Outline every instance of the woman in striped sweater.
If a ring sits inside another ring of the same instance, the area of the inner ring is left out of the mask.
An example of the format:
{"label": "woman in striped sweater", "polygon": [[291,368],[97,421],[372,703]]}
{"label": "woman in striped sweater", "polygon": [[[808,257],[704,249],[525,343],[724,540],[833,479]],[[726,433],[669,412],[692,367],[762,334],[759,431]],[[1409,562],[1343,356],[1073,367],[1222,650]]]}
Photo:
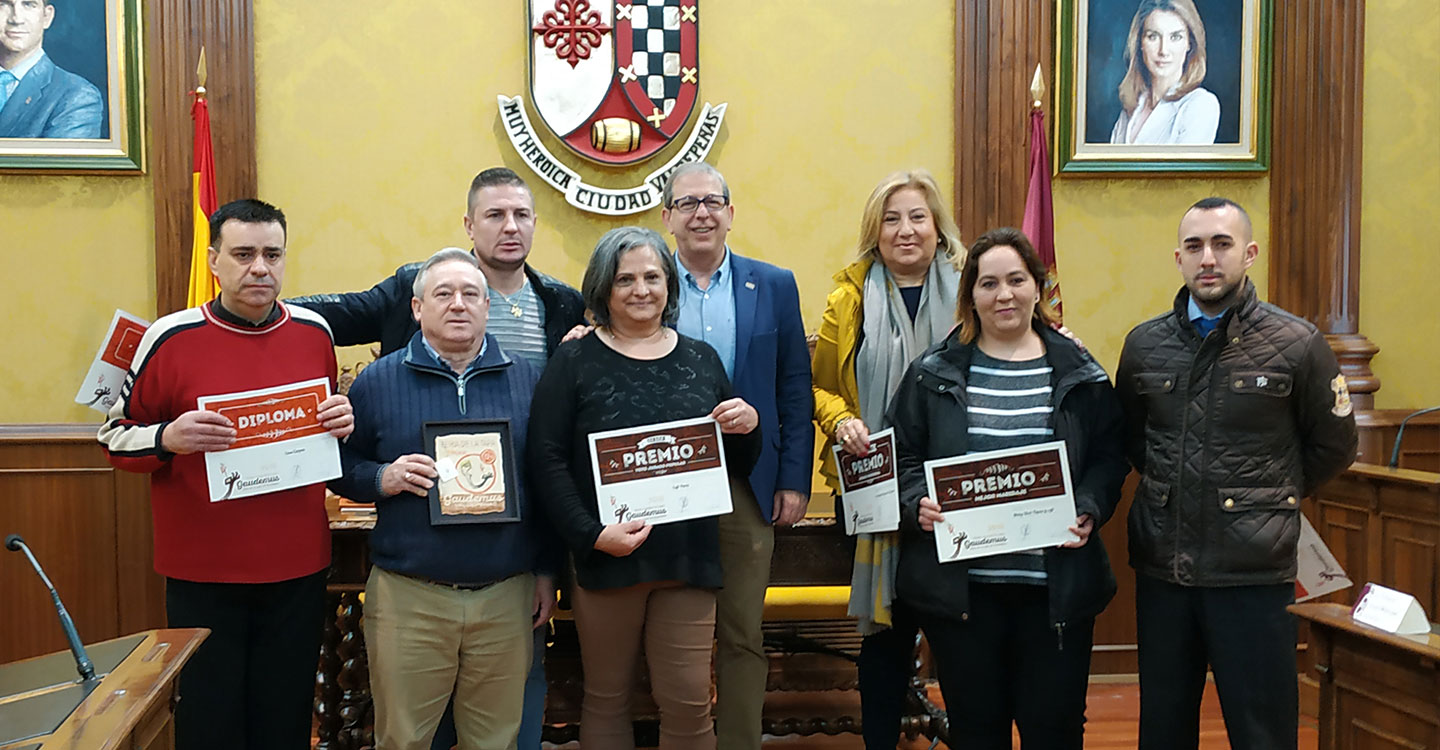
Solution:
{"label": "woman in striped sweater", "polygon": [[[1128,467],[1123,457],[1121,411],[1107,374],[1088,353],[1050,327],[1056,317],[1041,299],[1045,268],[1026,236],[1008,227],[985,233],[971,245],[961,276],[956,332],[912,363],[891,404],[888,419],[894,427],[901,489],[902,537],[897,584],[899,599],[915,611],[935,657],[953,735],[967,748],[1011,748],[1011,723],[1018,725],[1023,748],[1081,749],[1093,621],[1114,595],[1115,581],[1097,531],[1114,511]],[[1058,547],[939,564],[934,535],[941,507],[927,495],[923,463],[927,460],[1053,441],[1065,441],[1078,514],[1070,530],[1076,539]]]}

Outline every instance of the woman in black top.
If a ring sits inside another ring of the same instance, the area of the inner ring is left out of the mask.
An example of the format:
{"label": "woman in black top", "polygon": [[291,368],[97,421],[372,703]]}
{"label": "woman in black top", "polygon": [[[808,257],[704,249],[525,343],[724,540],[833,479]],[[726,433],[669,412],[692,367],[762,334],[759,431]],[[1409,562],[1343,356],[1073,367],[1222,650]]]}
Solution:
{"label": "woman in black top", "polygon": [[[1081,750],[1094,619],[1114,595],[1116,584],[1098,531],[1114,512],[1128,467],[1121,451],[1123,431],[1119,402],[1105,372],[1089,354],[1049,326],[1055,316],[1042,298],[1046,268],[1024,233],[1005,227],[984,233],[971,244],[961,275],[956,330],[910,364],[886,413],[894,428],[901,508],[901,550],[895,585],[899,599],[916,613],[934,656],[953,736],[962,746],[976,750],[1011,749],[1012,721],[1018,728],[1023,749]],[[923,463],[929,460],[988,450],[1019,447],[1056,440],[1065,441],[1077,516],[1070,527],[1073,540],[1057,547],[940,563],[935,538],[944,524],[941,508],[928,494]]]}
{"label": "woman in black top", "polygon": [[586,750],[633,749],[630,696],[642,641],[649,666],[653,696],[661,712],[661,748],[712,748],[716,745],[710,715],[710,658],[715,616],[714,590],[722,584],[716,519],[712,517],[652,526],[640,521],[606,523],[599,517],[588,439],[591,433],[705,416],[720,423],[731,480],[744,481],[760,452],[758,413],[742,399],[735,398],[718,355],[709,346],[666,327],[678,315],[679,293],[676,265],[662,237],[650,230],[628,226],[610,231],[598,243],[586,271],[582,293],[598,327],[593,334],[558,347],[535,390],[528,445],[532,485],[574,557],[577,584],[572,595],[585,681],[580,740]]}

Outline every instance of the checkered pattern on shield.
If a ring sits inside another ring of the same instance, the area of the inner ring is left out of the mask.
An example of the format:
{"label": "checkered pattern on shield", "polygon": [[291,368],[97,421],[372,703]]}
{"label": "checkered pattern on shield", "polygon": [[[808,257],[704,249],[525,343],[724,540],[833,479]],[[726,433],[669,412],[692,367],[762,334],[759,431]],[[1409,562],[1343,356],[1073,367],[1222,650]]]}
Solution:
{"label": "checkered pattern on shield", "polygon": [[633,70],[651,102],[667,116],[673,112],[681,85],[681,0],[633,0],[630,11],[633,50],[632,57]]}

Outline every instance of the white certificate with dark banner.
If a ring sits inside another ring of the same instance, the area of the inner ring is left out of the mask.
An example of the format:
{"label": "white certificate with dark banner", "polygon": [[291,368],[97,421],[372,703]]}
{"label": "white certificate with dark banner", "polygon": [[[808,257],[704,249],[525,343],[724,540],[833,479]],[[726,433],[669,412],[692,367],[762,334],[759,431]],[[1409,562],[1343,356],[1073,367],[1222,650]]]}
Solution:
{"label": "white certificate with dark banner", "polygon": [[892,428],[870,434],[871,451],[863,456],[855,456],[838,445],[833,448],[841,487],[843,521],[846,534],[890,532],[899,529],[899,493],[895,462],[894,437]]}
{"label": "white certificate with dark banner", "polygon": [[589,441],[600,521],[604,524],[638,520],[654,525],[730,513],[732,505],[722,441],[718,423],[705,417],[589,434]]}
{"label": "white certificate with dark banner", "polygon": [[323,482],[341,476],[338,441],[320,424],[317,417],[319,404],[331,395],[328,379],[321,378],[277,387],[198,398],[198,409],[218,412],[230,419],[237,432],[236,439],[229,449],[204,453],[209,494],[212,502],[241,498]]}
{"label": "white certificate with dark banner", "polygon": [[929,496],[939,504],[944,518],[935,524],[935,538],[939,562],[948,562],[1003,553],[1057,546],[1077,539],[1068,529],[1075,523],[1076,513],[1065,443],[1056,441],[1009,449],[968,454],[963,456],[927,461],[924,466]]}

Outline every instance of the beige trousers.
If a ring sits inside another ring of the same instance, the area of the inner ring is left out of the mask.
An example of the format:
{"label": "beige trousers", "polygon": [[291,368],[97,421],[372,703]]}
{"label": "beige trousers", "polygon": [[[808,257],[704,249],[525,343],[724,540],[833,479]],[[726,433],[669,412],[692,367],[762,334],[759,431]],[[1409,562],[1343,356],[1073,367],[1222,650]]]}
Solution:
{"label": "beige trousers", "polygon": [[364,628],[375,711],[376,750],[428,750],[452,691],[455,699],[455,720],[460,750],[514,750],[522,712],[525,679],[532,661],[533,637],[531,629],[535,584],[532,574],[518,575],[477,591],[460,591],[398,575],[374,566],[367,582],[364,610]]}
{"label": "beige trousers", "polygon": [[711,591],[670,582],[641,584],[618,589],[589,590],[574,586],[573,601],[584,675],[580,744],[584,750],[635,750],[631,705],[642,642],[654,699],[660,710],[660,750],[714,750],[715,738],[711,716],[710,668],[715,619],[715,594]]}
{"label": "beige trousers", "polygon": [[761,722],[769,664],[764,651],[761,624],[774,544],[774,528],[762,519],[759,507],[746,481],[731,479],[734,512],[719,518],[719,539],[723,572],[723,588],[717,595],[716,634],[717,645],[715,670],[717,691],[716,725],[720,750],[759,750],[761,743]]}

